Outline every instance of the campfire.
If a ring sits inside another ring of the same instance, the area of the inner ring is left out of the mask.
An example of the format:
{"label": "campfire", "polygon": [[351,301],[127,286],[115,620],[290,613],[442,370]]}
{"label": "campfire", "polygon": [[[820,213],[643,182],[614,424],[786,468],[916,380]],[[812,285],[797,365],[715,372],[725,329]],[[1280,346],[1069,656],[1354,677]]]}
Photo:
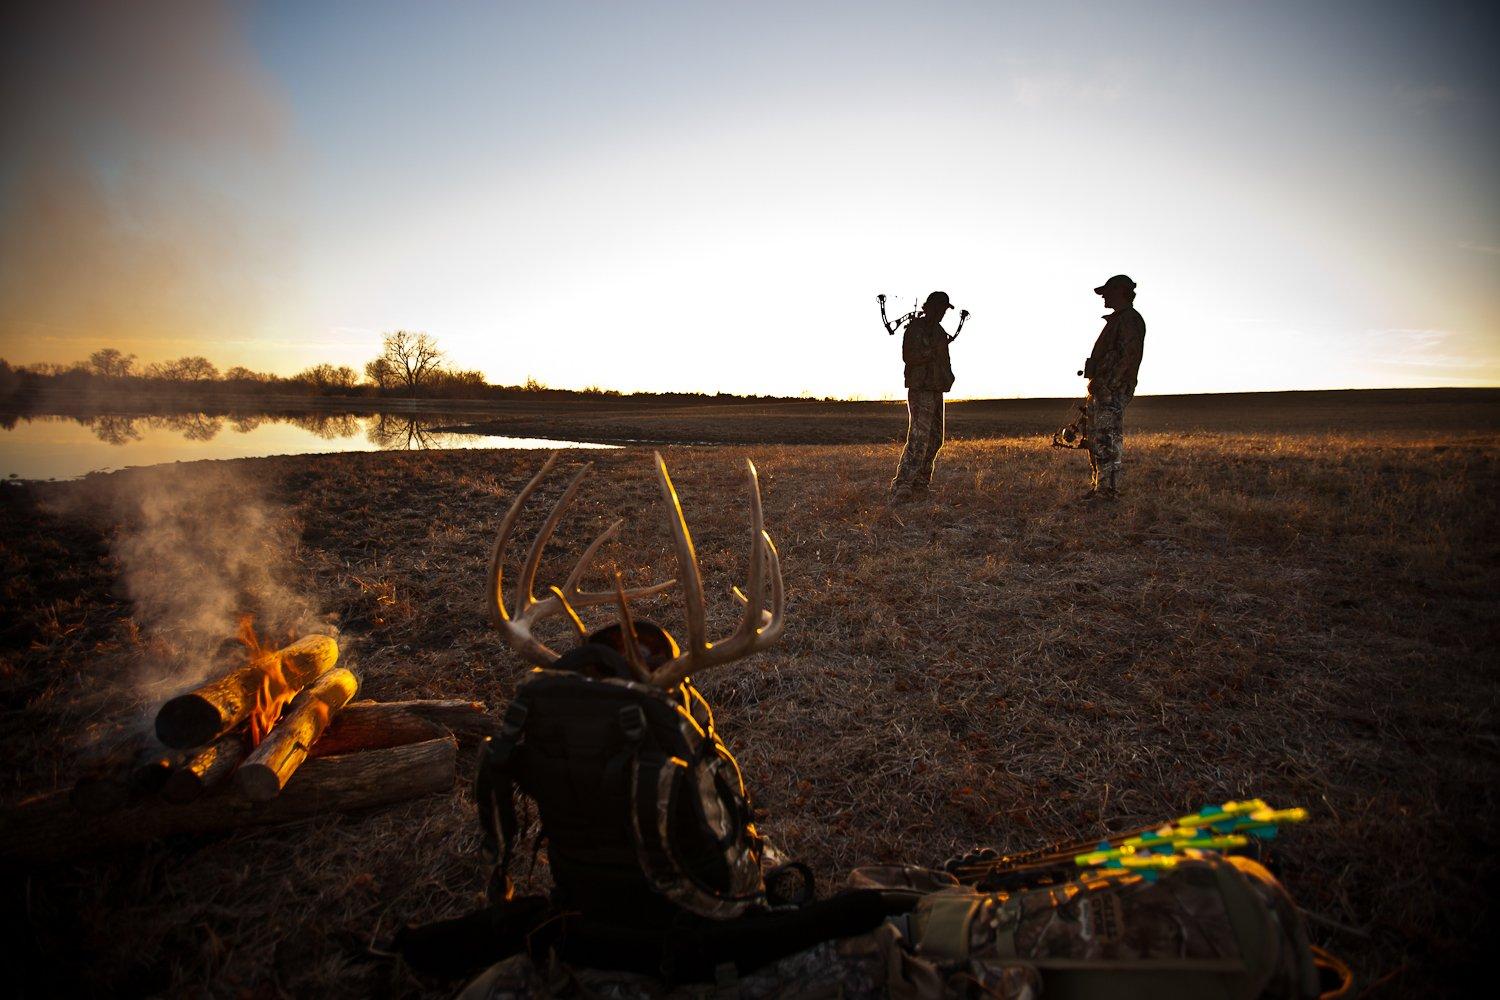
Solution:
{"label": "campfire", "polygon": [[0,856],[29,860],[53,860],[170,835],[287,822],[323,813],[366,809],[448,790],[456,779],[457,735],[489,735],[493,724],[483,704],[463,701],[354,701],[360,682],[352,670],[338,666],[339,643],[328,635],[307,635],[278,648],[263,643],[246,615],[228,647],[232,652],[219,677],[164,702],[155,714],[154,733],[136,733],[103,749],[80,773],[72,788],[32,799],[7,810],[0,828]]}

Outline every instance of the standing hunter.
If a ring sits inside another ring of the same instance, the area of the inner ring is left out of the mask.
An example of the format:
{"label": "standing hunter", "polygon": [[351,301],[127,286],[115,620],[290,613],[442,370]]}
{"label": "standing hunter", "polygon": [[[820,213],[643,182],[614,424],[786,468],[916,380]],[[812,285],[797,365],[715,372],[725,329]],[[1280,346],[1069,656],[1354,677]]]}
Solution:
{"label": "standing hunter", "polygon": [[1103,317],[1106,321],[1082,372],[1089,380],[1085,411],[1091,470],[1091,486],[1084,499],[1118,498],[1121,488],[1123,444],[1123,413],[1134,394],[1143,351],[1146,326],[1144,319],[1134,306],[1136,284],[1127,275],[1117,274],[1093,290],[1113,312]]}
{"label": "standing hunter", "polygon": [[940,324],[946,312],[953,308],[946,292],[933,291],[920,308],[892,322],[886,316],[886,295],[879,295],[882,323],[892,336],[905,325],[902,354],[905,365],[905,385],[908,391],[908,433],[897,473],[890,486],[890,499],[899,503],[928,490],[937,454],[944,441],[944,393],[950,390],[955,380],[949,357],[949,344],[958,337],[970,312],[961,310],[959,325],[951,336]]}

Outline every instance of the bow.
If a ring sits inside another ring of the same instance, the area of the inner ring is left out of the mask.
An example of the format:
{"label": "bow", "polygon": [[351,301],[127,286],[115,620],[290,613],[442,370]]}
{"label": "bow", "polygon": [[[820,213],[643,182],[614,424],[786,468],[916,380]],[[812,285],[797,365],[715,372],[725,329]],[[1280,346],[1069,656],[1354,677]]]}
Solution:
{"label": "bow", "polygon": [[904,326],[912,321],[921,312],[914,302],[914,308],[893,322],[888,318],[886,308],[886,295],[882,293],[876,296],[879,304],[882,322],[889,335],[894,335]]}

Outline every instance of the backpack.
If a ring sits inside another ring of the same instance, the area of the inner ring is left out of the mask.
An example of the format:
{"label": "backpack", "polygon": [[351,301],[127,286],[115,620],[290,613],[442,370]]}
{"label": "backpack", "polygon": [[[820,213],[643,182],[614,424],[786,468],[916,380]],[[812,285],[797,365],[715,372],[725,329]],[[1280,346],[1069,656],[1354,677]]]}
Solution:
{"label": "backpack", "polygon": [[[627,662],[598,633],[548,667],[534,669],[523,679],[503,717],[500,734],[482,748],[475,789],[485,848],[496,865],[494,892],[509,899],[509,870],[519,832],[516,804],[521,797],[535,804],[554,885],[553,903],[603,921],[668,925],[682,912],[725,920],[767,900],[761,862],[767,849],[754,827],[754,811],[736,763],[715,730],[711,708],[687,680],[670,691],[633,680]],[[638,621],[637,630],[655,627]]]}

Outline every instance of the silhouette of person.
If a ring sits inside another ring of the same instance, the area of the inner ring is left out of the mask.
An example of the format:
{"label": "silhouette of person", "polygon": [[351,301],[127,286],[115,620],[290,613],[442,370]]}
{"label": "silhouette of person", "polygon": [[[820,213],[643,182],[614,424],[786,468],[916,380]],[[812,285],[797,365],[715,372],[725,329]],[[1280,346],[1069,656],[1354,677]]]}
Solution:
{"label": "silhouette of person", "polygon": [[889,486],[892,501],[903,501],[928,490],[937,454],[944,442],[944,394],[954,384],[948,346],[958,335],[969,313],[961,311],[959,328],[950,337],[941,324],[946,312],[952,308],[946,292],[934,291],[926,299],[919,313],[907,323],[902,344],[909,419],[907,437],[896,475]]}
{"label": "silhouette of person", "polygon": [[1126,275],[1117,274],[1093,290],[1113,312],[1103,317],[1106,321],[1084,369],[1089,379],[1086,402],[1087,440],[1091,469],[1091,484],[1086,499],[1118,497],[1121,487],[1123,448],[1123,413],[1134,394],[1143,353],[1146,323],[1134,306],[1136,283]]}

